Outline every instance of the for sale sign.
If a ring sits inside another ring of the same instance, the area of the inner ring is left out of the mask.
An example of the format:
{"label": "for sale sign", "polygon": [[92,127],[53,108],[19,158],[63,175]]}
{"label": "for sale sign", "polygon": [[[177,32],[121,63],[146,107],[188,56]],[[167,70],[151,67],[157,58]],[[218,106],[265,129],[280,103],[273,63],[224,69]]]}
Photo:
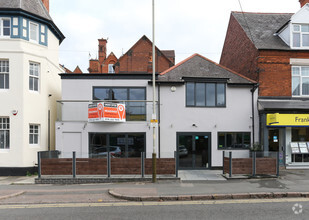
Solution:
{"label": "for sale sign", "polygon": [[126,117],[125,104],[112,103],[108,103],[101,102],[101,103],[88,104],[88,122],[98,122],[102,121],[117,122],[124,122],[126,121]]}

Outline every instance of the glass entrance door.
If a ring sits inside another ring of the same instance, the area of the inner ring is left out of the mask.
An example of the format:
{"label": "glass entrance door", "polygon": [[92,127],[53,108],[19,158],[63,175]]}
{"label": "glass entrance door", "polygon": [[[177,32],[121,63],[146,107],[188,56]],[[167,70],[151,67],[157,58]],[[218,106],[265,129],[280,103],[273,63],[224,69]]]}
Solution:
{"label": "glass entrance door", "polygon": [[177,135],[178,137],[178,146],[179,164],[179,168],[182,169],[201,169],[210,168],[210,157],[211,159],[210,150],[210,133],[197,133],[193,134],[189,133],[182,133]]}

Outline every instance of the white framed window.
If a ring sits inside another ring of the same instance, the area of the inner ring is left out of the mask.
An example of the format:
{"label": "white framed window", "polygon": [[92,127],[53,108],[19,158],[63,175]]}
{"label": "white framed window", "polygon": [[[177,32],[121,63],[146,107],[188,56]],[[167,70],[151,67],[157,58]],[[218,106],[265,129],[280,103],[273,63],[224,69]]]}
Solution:
{"label": "white framed window", "polygon": [[10,147],[10,121],[9,117],[0,117],[0,149],[9,149]]}
{"label": "white framed window", "polygon": [[292,69],[292,96],[309,96],[309,66],[293,66]]}
{"label": "white framed window", "polygon": [[39,130],[40,126],[35,124],[30,124],[29,127],[29,144],[32,145],[38,145],[39,143]]}
{"label": "white framed window", "polygon": [[3,89],[9,89],[9,61],[7,60],[0,60],[0,90]]}
{"label": "white framed window", "polygon": [[292,43],[293,47],[298,48],[309,48],[309,24],[293,24],[292,31]]}
{"label": "white framed window", "polygon": [[11,34],[11,19],[9,18],[0,18],[0,36],[3,37],[9,37]]}
{"label": "white framed window", "polygon": [[40,64],[36,63],[30,62],[29,69],[29,90],[32,91],[39,91],[39,74],[40,76],[39,72]]}
{"label": "white framed window", "polygon": [[39,36],[39,31],[38,24],[31,22],[30,23],[30,41],[38,42]]}
{"label": "white framed window", "polygon": [[108,64],[108,73],[115,73],[114,67],[113,69],[114,64]]}

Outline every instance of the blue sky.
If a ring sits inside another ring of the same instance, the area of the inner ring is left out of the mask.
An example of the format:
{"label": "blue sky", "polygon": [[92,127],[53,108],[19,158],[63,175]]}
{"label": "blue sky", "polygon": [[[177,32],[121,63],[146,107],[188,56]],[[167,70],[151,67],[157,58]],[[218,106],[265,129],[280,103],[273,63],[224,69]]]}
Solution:
{"label": "blue sky", "polygon": [[[145,34],[152,41],[152,0],[50,0],[50,13],[55,23],[66,37],[60,47],[60,62],[73,71],[78,64],[83,72],[88,72],[87,69],[89,65],[89,53],[93,59],[97,57],[97,47],[99,38],[108,38],[107,53],[113,52],[118,58],[129,49],[138,40]],[[155,21],[156,25],[156,46],[162,50],[176,50],[176,64],[194,53],[198,53],[216,62],[219,62],[231,11],[241,11],[238,0],[155,0],[156,17]],[[300,8],[299,0],[240,0],[244,12],[279,12],[296,13]]]}

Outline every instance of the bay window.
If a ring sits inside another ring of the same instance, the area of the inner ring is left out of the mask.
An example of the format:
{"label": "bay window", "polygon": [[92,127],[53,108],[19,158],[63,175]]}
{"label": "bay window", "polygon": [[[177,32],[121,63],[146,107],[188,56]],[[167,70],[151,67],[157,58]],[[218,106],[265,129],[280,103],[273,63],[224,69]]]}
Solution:
{"label": "bay window", "polygon": [[9,37],[11,34],[11,19],[9,18],[0,18],[0,36],[3,37]]}

